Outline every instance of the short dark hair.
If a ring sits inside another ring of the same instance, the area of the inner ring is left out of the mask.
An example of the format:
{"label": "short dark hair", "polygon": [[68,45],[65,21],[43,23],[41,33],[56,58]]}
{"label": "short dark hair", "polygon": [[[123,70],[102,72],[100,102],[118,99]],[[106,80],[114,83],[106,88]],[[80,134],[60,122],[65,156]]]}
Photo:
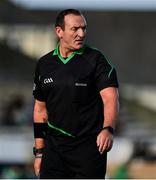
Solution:
{"label": "short dark hair", "polygon": [[65,27],[64,19],[66,15],[70,14],[79,15],[77,16],[82,16],[82,14],[79,10],[75,9],[67,9],[62,11],[57,15],[55,23],[55,27],[60,26],[63,30]]}

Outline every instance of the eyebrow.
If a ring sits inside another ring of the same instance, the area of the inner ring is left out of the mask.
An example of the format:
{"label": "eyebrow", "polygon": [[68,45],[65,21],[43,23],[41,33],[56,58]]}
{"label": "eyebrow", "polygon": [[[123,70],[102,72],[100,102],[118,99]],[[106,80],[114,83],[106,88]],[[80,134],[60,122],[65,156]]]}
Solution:
{"label": "eyebrow", "polygon": [[85,25],[83,26],[73,26],[70,28],[86,28],[88,26]]}

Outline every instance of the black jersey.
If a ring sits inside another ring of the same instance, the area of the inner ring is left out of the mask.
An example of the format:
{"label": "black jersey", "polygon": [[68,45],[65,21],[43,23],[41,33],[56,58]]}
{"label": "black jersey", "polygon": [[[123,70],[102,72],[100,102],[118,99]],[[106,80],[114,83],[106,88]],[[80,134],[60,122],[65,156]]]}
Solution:
{"label": "black jersey", "polygon": [[89,135],[94,133],[98,133],[102,128],[104,119],[103,104],[99,91],[105,88],[110,87],[118,87],[118,83],[115,68],[111,64],[99,50],[86,46],[76,51],[69,57],[65,59],[60,55],[59,50],[59,44],[56,49],[47,54],[40,59],[37,64],[35,73],[33,94],[35,99],[46,102],[46,106],[48,114],[48,125],[58,133],[69,136],[73,137],[77,137],[83,135]]}

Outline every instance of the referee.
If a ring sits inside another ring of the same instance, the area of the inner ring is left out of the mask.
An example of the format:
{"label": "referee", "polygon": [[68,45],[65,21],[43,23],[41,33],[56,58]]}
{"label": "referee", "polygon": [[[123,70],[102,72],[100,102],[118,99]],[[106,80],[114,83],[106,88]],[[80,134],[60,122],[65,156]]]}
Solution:
{"label": "referee", "polygon": [[33,94],[35,99],[34,110],[34,135],[35,139],[34,152],[35,157],[34,166],[36,176],[42,179],[69,178],[105,178],[107,159],[107,152],[111,150],[113,143],[113,135],[118,112],[118,83],[115,69],[113,66],[100,51],[85,44],[84,43],[86,32],[86,21],[81,12],[75,9],[68,9],[60,12],[56,18],[55,27],[55,32],[59,39],[59,42],[54,50],[40,58],[37,64],[35,72]]}

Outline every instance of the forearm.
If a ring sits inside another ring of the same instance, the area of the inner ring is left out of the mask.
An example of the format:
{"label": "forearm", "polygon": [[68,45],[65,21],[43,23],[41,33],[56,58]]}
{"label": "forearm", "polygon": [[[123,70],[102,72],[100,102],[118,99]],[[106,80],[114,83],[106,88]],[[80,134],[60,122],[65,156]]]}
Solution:
{"label": "forearm", "polygon": [[34,145],[36,149],[40,149],[44,147],[44,139],[42,138],[35,138],[35,144]]}
{"label": "forearm", "polygon": [[44,102],[40,102],[36,100],[34,107],[34,122],[37,123],[42,123],[46,122],[48,115],[47,116],[47,111],[45,105],[45,103]]}
{"label": "forearm", "polygon": [[[104,106],[104,117],[103,128],[100,132],[97,137],[97,145],[99,148],[99,152],[101,153],[110,151],[112,147],[113,143],[113,129],[115,129],[116,122],[119,109],[118,95],[118,91],[116,88],[112,87],[108,87],[100,91],[100,95],[101,95]],[[112,126],[110,127],[108,129],[108,126]]]}
{"label": "forearm", "polygon": [[45,125],[47,118],[47,113],[45,105],[45,104],[46,103],[37,101],[35,102],[34,111],[34,132],[35,142],[35,146],[38,150],[39,149],[44,147],[44,131],[46,131],[46,123]]}
{"label": "forearm", "polygon": [[100,92],[104,105],[104,118],[103,127],[110,126],[114,128],[115,128],[117,118],[119,110],[119,100],[118,100],[119,98],[118,91],[117,89],[112,87],[111,89],[111,87],[106,89],[105,89]]}
{"label": "forearm", "polygon": [[107,102],[107,101],[105,102],[104,109],[104,118],[103,127],[110,126],[114,128],[115,128],[117,118],[119,109],[119,104],[117,99],[112,99],[112,100]]}

